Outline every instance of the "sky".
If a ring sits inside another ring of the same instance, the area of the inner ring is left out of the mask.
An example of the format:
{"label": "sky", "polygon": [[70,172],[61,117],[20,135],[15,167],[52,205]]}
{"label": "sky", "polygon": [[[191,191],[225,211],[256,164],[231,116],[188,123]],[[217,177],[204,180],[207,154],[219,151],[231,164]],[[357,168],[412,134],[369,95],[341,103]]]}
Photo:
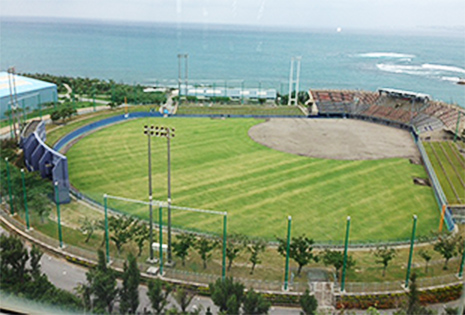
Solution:
{"label": "sky", "polygon": [[465,0],[295,0],[39,0],[0,0],[0,17],[42,17],[86,19],[108,21],[164,22],[183,23],[204,23],[241,25],[307,28],[378,29],[407,29],[412,30],[436,28],[465,30]]}

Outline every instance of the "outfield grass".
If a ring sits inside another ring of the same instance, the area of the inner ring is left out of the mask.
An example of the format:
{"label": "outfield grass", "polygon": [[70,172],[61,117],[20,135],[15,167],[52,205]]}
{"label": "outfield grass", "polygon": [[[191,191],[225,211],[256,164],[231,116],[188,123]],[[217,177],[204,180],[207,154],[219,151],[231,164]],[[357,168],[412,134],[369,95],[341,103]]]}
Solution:
{"label": "outfield grass", "polygon": [[192,115],[196,114],[197,115],[253,115],[257,116],[264,115],[272,115],[295,116],[304,116],[303,112],[299,108],[295,106],[275,106],[253,105],[214,105],[210,106],[190,105],[180,105],[176,113],[177,114]]}
{"label": "outfield grass", "polygon": [[454,143],[446,141],[442,142],[425,142],[425,149],[432,164],[439,181],[449,203],[452,204],[461,204],[465,203],[465,173],[464,169],[465,161],[458,150]]}
{"label": "outfield grass", "polygon": [[[166,125],[176,128],[176,136],[172,142],[172,186],[173,204],[228,212],[228,233],[237,233],[269,239],[286,236],[287,215],[293,215],[292,235],[304,234],[320,241],[342,242],[345,233],[346,215],[352,216],[351,235],[352,242],[408,239],[411,231],[412,215],[417,214],[419,218],[417,236],[426,235],[439,224],[437,207],[431,188],[413,184],[413,177],[427,177],[422,166],[412,164],[406,159],[394,159],[363,161],[344,161],[317,159],[288,154],[270,149],[252,141],[247,134],[249,128],[264,120],[248,119],[225,119],[152,118],[135,120],[112,126],[87,136],[72,147],[68,153],[70,179],[72,184],[85,194],[101,202],[104,193],[147,201],[147,139],[143,134],[144,124]],[[191,229],[221,234],[222,218],[218,216],[173,211],[173,225]],[[166,200],[166,140],[155,138],[152,146],[154,198]],[[147,208],[110,201],[109,206],[148,219]]]}

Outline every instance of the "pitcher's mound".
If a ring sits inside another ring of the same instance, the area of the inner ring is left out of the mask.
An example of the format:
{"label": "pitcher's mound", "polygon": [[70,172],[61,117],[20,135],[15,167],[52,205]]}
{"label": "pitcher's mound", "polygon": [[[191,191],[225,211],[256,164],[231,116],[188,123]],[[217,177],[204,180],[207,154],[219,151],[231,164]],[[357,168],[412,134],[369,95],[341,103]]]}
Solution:
{"label": "pitcher's mound", "polygon": [[360,160],[394,158],[398,157],[419,160],[420,155],[412,138],[408,131],[373,123],[358,120],[346,119],[272,119],[266,122],[253,126],[248,132],[250,137],[255,141],[270,148],[289,153],[318,158],[345,160]]}

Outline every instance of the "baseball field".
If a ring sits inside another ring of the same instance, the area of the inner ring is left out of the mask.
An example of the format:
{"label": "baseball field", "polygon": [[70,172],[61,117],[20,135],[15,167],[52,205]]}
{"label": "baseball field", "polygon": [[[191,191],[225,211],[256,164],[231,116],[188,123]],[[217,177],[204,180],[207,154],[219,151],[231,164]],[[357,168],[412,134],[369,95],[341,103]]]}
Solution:
{"label": "baseball field", "polygon": [[[418,214],[417,236],[427,235],[439,225],[439,215],[431,187],[413,184],[414,177],[428,178],[423,166],[411,162],[415,155],[409,134],[404,131],[369,123],[347,124],[350,120],[333,120],[301,129],[294,127],[304,120],[288,119],[288,127],[283,126],[280,120],[275,127],[267,128],[275,122],[261,119],[152,118],[132,120],[105,128],[83,138],[67,151],[71,184],[84,194],[100,202],[105,194],[148,201],[148,189],[147,136],[143,134],[143,125],[168,126],[177,129],[171,143],[172,185],[172,201],[174,205],[228,212],[228,234],[235,233],[272,240],[286,235],[287,216],[292,215],[292,232],[294,236],[304,234],[322,242],[342,243],[345,234],[346,216],[351,215],[351,242],[361,242],[408,239],[411,231],[412,215]],[[167,200],[167,146],[165,138],[152,138],[153,187],[155,200]],[[222,230],[222,217],[173,210],[173,225],[180,228],[220,234]],[[109,207],[146,219],[150,216],[146,206],[110,200]],[[287,144],[295,142],[308,145],[304,153],[285,149]],[[339,147],[342,151],[331,158],[312,154],[316,152],[331,152]],[[407,149],[393,155],[388,153],[403,146]],[[375,156],[371,153],[385,150],[386,155]],[[345,150],[351,153],[351,159],[343,159]],[[283,132],[294,126],[293,133]],[[391,130],[404,134],[394,135]],[[333,136],[336,131],[341,137]],[[166,208],[163,213],[166,221]]]}

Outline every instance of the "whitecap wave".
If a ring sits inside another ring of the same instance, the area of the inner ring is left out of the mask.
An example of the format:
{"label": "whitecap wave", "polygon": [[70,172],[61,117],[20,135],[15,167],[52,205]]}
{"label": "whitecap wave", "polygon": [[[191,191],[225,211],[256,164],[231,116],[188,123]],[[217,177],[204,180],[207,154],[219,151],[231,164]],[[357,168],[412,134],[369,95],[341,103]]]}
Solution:
{"label": "whitecap wave", "polygon": [[400,53],[392,52],[368,52],[370,53],[366,53],[358,54],[359,57],[370,58],[414,58],[415,56],[416,55]]}
{"label": "whitecap wave", "polygon": [[379,69],[383,71],[402,74],[402,73],[416,75],[428,75],[432,73],[429,71],[425,71],[421,66],[411,65],[407,65],[387,64],[382,63],[376,65],[378,69]]}
{"label": "whitecap wave", "polygon": [[406,74],[428,76],[433,76],[441,78],[452,78],[448,74],[452,73],[465,74],[465,69],[458,67],[454,66],[440,65],[431,64],[413,65],[406,65],[387,63],[380,63],[375,66],[380,70],[393,73]]}
{"label": "whitecap wave", "polygon": [[462,80],[460,77],[450,77],[445,76],[441,77],[441,80],[445,81],[449,81],[455,83],[457,83]]}
{"label": "whitecap wave", "polygon": [[423,64],[422,67],[426,69],[438,70],[439,71],[450,72],[461,73],[465,74],[465,69],[459,67],[453,66],[442,65],[430,64]]}

